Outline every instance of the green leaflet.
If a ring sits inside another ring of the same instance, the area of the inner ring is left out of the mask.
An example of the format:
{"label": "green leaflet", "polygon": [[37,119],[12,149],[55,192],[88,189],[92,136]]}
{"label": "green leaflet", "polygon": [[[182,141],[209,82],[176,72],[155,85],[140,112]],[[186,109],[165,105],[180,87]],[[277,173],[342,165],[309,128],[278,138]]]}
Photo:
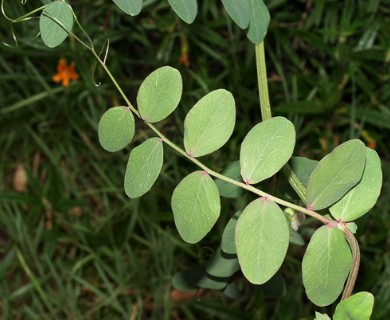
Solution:
{"label": "green leaflet", "polygon": [[219,248],[211,259],[207,264],[206,269],[207,274],[216,277],[222,278],[226,278],[230,277],[236,273],[240,268],[236,255],[228,255],[222,252],[220,248]]}
{"label": "green leaflet", "polygon": [[174,190],[171,203],[174,216],[175,223],[179,233],[183,240],[189,243],[195,243],[201,240],[213,227],[219,216],[221,207],[218,189],[211,177],[204,171],[195,171],[184,178]]}
{"label": "green leaflet", "polygon": [[134,135],[135,127],[134,118],[131,111],[127,107],[119,107],[119,106],[108,109],[102,116],[99,122],[98,129],[99,142],[104,149],[110,152],[115,152],[120,150],[130,143]]}
{"label": "green leaflet", "polygon": [[360,140],[354,139],[341,144],[337,147],[329,154],[322,159],[317,166],[310,177],[307,188],[306,200],[307,206],[314,210],[318,210],[326,208],[338,201],[353,187],[359,182],[362,176],[366,159],[366,152],[364,144]]}
{"label": "green leaflet", "polygon": [[196,0],[168,0],[168,1],[172,8],[181,19],[185,22],[189,24],[191,24],[195,19],[197,15],[197,11],[198,9]]}
{"label": "green leaflet", "polygon": [[141,12],[142,8],[143,0],[113,0],[116,5],[123,11],[128,14],[132,16],[138,15]]}
{"label": "green leaflet", "polygon": [[380,194],[382,183],[381,161],[376,151],[366,147],[366,159],[365,168],[360,182],[354,187],[339,201],[330,208],[330,212],[335,219],[341,219],[344,221],[352,221],[360,217],[370,210],[375,204]]}
{"label": "green leaflet", "polygon": [[237,253],[240,265],[244,275],[251,283],[258,284],[262,284],[268,281],[279,269],[285,257],[289,243],[289,231],[286,219],[283,212],[277,204],[265,198],[259,198],[248,205],[239,217],[236,228],[235,240]]}
{"label": "green leaflet", "polygon": [[249,184],[255,184],[272,176],[280,170],[285,165],[292,155],[295,144],[295,129],[292,123],[284,117],[274,117],[256,125],[246,136],[241,146],[240,155],[241,174],[245,182]]}
{"label": "green leaflet", "polygon": [[351,267],[352,261],[352,254],[342,232],[336,227],[331,228],[327,226],[321,226],[313,235],[310,241],[304,256],[302,266],[303,283],[308,297],[312,302],[318,306],[326,306],[332,304],[337,298],[341,292]]}
{"label": "green leaflet", "polygon": [[369,320],[372,313],[374,302],[374,297],[371,293],[367,292],[360,292],[351,296],[347,299],[339,303],[336,308],[335,312],[333,316],[333,320],[346,320],[350,319],[357,320]]}
{"label": "green leaflet", "polygon": [[46,46],[52,48],[56,47],[62,43],[68,36],[68,32],[72,32],[73,22],[73,13],[72,9],[69,4],[63,1],[55,1],[47,5],[40,16],[39,22],[39,26],[41,37]]}
{"label": "green leaflet", "polygon": [[233,20],[241,29],[245,29],[247,28],[249,24],[250,14],[250,9],[248,0],[222,0],[222,2],[226,10],[229,15]]}
{"label": "green leaflet", "polygon": [[261,43],[264,39],[267,32],[270,19],[270,15],[268,9],[262,0],[248,0],[250,8],[250,17],[249,28],[247,36],[252,43],[257,44]]}
{"label": "green leaflet", "polygon": [[128,162],[125,175],[124,186],[126,194],[131,198],[136,198],[141,196],[150,190],[160,173],[163,163],[163,144],[160,138],[150,138],[137,147],[132,150]]}
{"label": "green leaflet", "polygon": [[140,87],[138,92],[137,99],[138,109],[142,118],[149,123],[154,123],[162,120],[169,116],[176,108],[180,101],[183,87],[181,74],[178,70],[168,66],[164,66],[154,71],[145,78]]}
{"label": "green leaflet", "polygon": [[235,230],[237,223],[239,217],[241,213],[241,211],[237,211],[234,215],[228,222],[224,230],[222,235],[221,246],[221,250],[226,253],[229,254],[236,254],[235,235]]}
{"label": "green leaflet", "polygon": [[[220,179],[216,179],[215,182],[219,190],[221,196],[229,198],[236,198],[242,195],[242,188],[239,187]],[[227,166],[227,168],[221,173],[225,176],[234,180],[242,182],[240,170],[240,165],[239,161],[236,161],[231,163]]]}
{"label": "green leaflet", "polygon": [[303,184],[306,188],[308,183],[310,176],[314,170],[318,163],[318,161],[302,157],[292,157],[291,160],[291,167],[294,172],[302,184]]}
{"label": "green leaflet", "polygon": [[223,146],[229,139],[234,129],[236,113],[234,99],[231,93],[223,89],[219,89],[211,92],[198,101],[188,113],[184,122],[184,144],[186,152],[191,156],[198,157],[214,152]]}

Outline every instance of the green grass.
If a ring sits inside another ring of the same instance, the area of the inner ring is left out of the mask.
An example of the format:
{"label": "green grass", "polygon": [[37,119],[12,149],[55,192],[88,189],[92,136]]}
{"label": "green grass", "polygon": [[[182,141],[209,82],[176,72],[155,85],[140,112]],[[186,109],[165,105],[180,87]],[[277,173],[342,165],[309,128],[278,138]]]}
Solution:
{"label": "green grass", "polygon": [[[107,77],[98,68],[94,80],[102,84],[95,87],[92,77],[92,57],[71,39],[53,51],[45,48],[39,39],[33,40],[38,31],[36,19],[14,26],[20,48],[1,47],[0,62],[0,319],[173,319],[175,315],[183,319],[313,319],[315,307],[305,297],[300,274],[303,247],[292,246],[282,269],[288,293],[282,298],[272,298],[266,290],[249,285],[239,273],[234,281],[244,290],[244,296],[235,302],[209,289],[198,299],[177,303],[171,301],[171,279],[175,272],[204,263],[218,246],[224,225],[235,210],[249,201],[249,195],[238,201],[223,201],[224,212],[213,233],[199,244],[191,246],[181,240],[175,228],[170,207],[170,199],[174,186],[194,167],[167,148],[162,173],[152,191],[139,200],[128,200],[123,190],[123,177],[128,155],[132,147],[151,135],[140,123],[133,144],[123,151],[112,155],[103,151],[97,141],[97,124],[102,113],[109,107],[123,103]],[[381,198],[370,214],[358,223],[358,236],[363,256],[356,290],[372,291],[376,300],[373,319],[384,319],[390,315],[390,275],[389,238],[390,151],[388,143],[390,112],[389,50],[390,46],[389,11],[385,1],[275,1],[267,1],[271,12],[271,25],[266,40],[266,49],[271,103],[275,114],[287,115],[297,127],[298,139],[295,154],[318,159],[342,141],[367,133],[374,138],[383,161],[384,185]],[[72,1],[78,17],[100,48],[110,38],[108,65],[133,102],[142,79],[152,70],[166,64],[179,68],[184,78],[184,96],[179,109],[159,127],[171,138],[180,144],[185,114],[198,99],[211,90],[224,87],[233,93],[238,107],[238,119],[233,138],[222,150],[204,160],[219,171],[238,158],[240,144],[247,131],[260,120],[253,47],[222,11],[218,1],[201,1],[199,14],[193,25],[181,24],[164,1],[149,1],[141,16],[130,18],[120,13],[111,1]],[[65,89],[51,81],[61,56],[74,63],[81,79]],[[27,170],[28,182],[25,193],[16,193],[13,187],[13,176],[18,163]],[[18,2],[6,1],[6,11],[13,17],[23,14],[25,8]],[[179,61],[183,39],[188,39],[190,67],[182,66]],[[2,40],[12,45],[12,37],[8,23],[0,18]],[[307,240],[313,225],[310,221],[301,230]],[[29,0],[26,10],[38,4]],[[322,310],[331,314],[332,307]]]}

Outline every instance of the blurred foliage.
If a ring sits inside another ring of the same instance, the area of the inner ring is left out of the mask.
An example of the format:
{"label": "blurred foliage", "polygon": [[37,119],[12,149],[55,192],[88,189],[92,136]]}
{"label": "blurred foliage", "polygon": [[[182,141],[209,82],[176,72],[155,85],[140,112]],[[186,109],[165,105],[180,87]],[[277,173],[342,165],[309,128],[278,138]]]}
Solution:
{"label": "blurred foliage", "polygon": [[[171,289],[171,278],[176,271],[196,267],[208,260],[219,244],[223,228],[231,216],[249,200],[249,194],[238,200],[223,200],[223,214],[210,235],[199,244],[191,246],[183,242],[175,229],[170,208],[171,191],[185,174],[195,168],[168,149],[162,174],[151,192],[139,200],[128,200],[123,190],[123,176],[130,148],[115,154],[108,154],[98,145],[97,126],[101,114],[109,107],[124,103],[100,68],[93,74],[93,60],[89,53],[71,39],[56,49],[47,49],[38,37],[38,19],[33,19],[11,26],[2,16],[0,20],[1,42],[0,66],[0,314],[2,319],[250,319],[313,319],[315,307],[305,298],[300,272],[304,248],[292,244],[281,272],[286,280],[287,294],[277,299],[267,289],[251,286],[239,273],[235,281],[244,294],[237,300],[231,300],[219,292],[199,291],[193,300]],[[383,159],[384,183],[382,195],[372,212],[358,222],[358,237],[362,252],[362,263],[356,290],[372,291],[376,300],[372,319],[384,319],[390,316],[390,236],[389,232],[390,150],[388,141],[390,125],[390,4],[388,0],[355,1],[311,0],[303,1],[267,0],[271,15],[271,22],[266,44],[270,97],[274,113],[288,116],[297,127],[298,139],[295,154],[317,160],[344,140],[357,137],[376,149]],[[184,95],[178,110],[158,127],[168,136],[180,144],[184,115],[198,99],[211,90],[224,87],[233,93],[238,107],[238,120],[232,140],[221,150],[206,158],[205,162],[220,171],[237,158],[241,141],[250,128],[260,120],[254,50],[242,30],[238,29],[223,10],[220,1],[201,1],[198,16],[192,25],[183,24],[170,9],[166,1],[146,0],[142,14],[136,17],[125,16],[110,0],[70,1],[81,23],[92,37],[98,49],[110,38],[107,64],[133,102],[142,79],[155,68],[167,64],[178,68],[183,75]],[[51,81],[61,57],[74,62],[80,78],[65,88]],[[18,17],[40,5],[38,1],[5,1],[4,10],[10,17]],[[307,218],[299,231],[307,242],[316,223]],[[144,140],[150,133],[139,122],[134,144]],[[332,307],[317,311],[332,313]],[[272,190],[272,183],[263,187]],[[13,34],[19,43],[15,47]]]}

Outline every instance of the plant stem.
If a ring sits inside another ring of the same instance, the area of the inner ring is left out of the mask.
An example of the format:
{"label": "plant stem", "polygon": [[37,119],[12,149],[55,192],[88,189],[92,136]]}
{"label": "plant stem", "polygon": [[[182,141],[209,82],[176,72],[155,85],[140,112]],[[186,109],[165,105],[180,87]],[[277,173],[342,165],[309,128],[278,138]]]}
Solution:
{"label": "plant stem", "polygon": [[360,252],[359,245],[355,237],[352,233],[348,228],[345,228],[344,233],[344,235],[350,246],[352,254],[352,264],[351,268],[343,293],[341,300],[344,300],[351,296],[355,283],[358,274],[360,262]]}
{"label": "plant stem", "polygon": [[[259,95],[261,112],[263,121],[272,117],[272,114],[270,105],[267,81],[267,77],[264,48],[264,44],[263,42],[255,46]],[[343,292],[342,299],[343,300],[347,299],[352,293],[358,273],[360,262],[360,251],[358,243],[355,237],[348,228],[344,228],[344,235],[350,246],[352,254],[352,266]],[[287,163],[282,170],[287,178],[289,183],[301,199],[301,200],[305,202],[306,189],[294,172],[290,166]],[[288,206],[291,208],[296,210],[292,206]],[[313,216],[307,212],[306,214]],[[325,223],[322,219],[318,219]],[[304,213],[302,210],[297,210]]]}
{"label": "plant stem", "polygon": [[[264,45],[264,42],[262,42],[255,46],[258,85],[260,104],[261,113],[263,121],[271,118],[272,115],[269,97],[268,85],[266,65]],[[304,203],[305,201],[306,189],[294,172],[289,164],[286,164],[282,170],[287,179],[289,183],[300,198]]]}
{"label": "plant stem", "polygon": [[255,46],[256,58],[257,75],[258,81],[258,86],[260,103],[260,107],[263,121],[272,117],[271,109],[270,104],[269,98],[268,87],[267,75],[265,57],[264,46],[264,42],[262,42]]}

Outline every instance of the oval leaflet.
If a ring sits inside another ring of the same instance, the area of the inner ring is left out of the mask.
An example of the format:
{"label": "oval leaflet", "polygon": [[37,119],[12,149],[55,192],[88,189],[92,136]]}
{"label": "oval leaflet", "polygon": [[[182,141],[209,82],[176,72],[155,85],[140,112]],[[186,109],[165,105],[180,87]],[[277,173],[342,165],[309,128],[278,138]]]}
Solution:
{"label": "oval leaflet", "polygon": [[304,256],[302,264],[302,269],[303,283],[308,297],[312,302],[318,306],[326,306],[332,304],[340,294],[342,290],[352,264],[352,254],[342,232],[338,228],[334,227],[323,226],[315,231],[310,241]]}
{"label": "oval leaflet", "polygon": [[354,187],[329,209],[333,217],[337,219],[341,219],[344,221],[352,221],[360,217],[370,210],[375,204],[380,194],[382,183],[382,178],[381,161],[376,151],[366,147],[366,162],[362,177],[358,184]]}
{"label": "oval leaflet", "polygon": [[362,176],[366,159],[366,152],[364,144],[360,140],[354,139],[341,144],[337,147],[320,161],[310,176],[307,187],[306,202],[309,207],[314,210],[318,210],[326,208],[338,201],[353,187],[358,183]]}
{"label": "oval leaflet", "polygon": [[137,198],[149,191],[157,179],[163,164],[163,145],[161,139],[155,137],[147,140],[137,147],[132,150],[128,162],[125,175],[124,186],[126,194],[131,198]]}
{"label": "oval leaflet", "polygon": [[174,220],[178,231],[183,240],[189,243],[195,243],[200,241],[212,228],[219,217],[221,208],[218,188],[210,176],[204,171],[195,171],[184,178],[175,189],[173,193],[171,203],[174,216]]}
{"label": "oval leaflet", "polygon": [[108,109],[102,116],[99,122],[98,129],[99,142],[103,148],[107,151],[111,152],[115,152],[120,150],[130,143],[134,135],[135,129],[134,117],[129,109],[125,107],[118,106]]}
{"label": "oval leaflet", "polygon": [[276,203],[265,198],[260,198],[250,203],[243,211],[238,220],[235,231],[235,241],[237,254],[240,265],[244,275],[251,283],[258,284],[262,284],[271,279],[274,274],[278,271],[284,260],[289,243],[289,231],[286,218],[283,212]]}
{"label": "oval leaflet", "polygon": [[62,43],[68,36],[68,32],[72,32],[73,22],[73,11],[69,4],[63,1],[55,1],[47,5],[40,16],[39,22],[39,26],[41,37],[46,46],[52,48],[56,47]]}
{"label": "oval leaflet", "polygon": [[223,89],[219,89],[211,92],[198,101],[188,113],[184,122],[184,144],[186,152],[193,157],[199,157],[214,152],[223,146],[228,140],[232,134],[234,127],[236,114],[234,98],[231,93]]}
{"label": "oval leaflet", "polygon": [[142,83],[139,89],[137,97],[137,102],[139,113],[144,120],[150,123],[154,123],[162,120],[169,116],[176,108],[180,101],[183,87],[181,74],[178,70],[168,66],[166,66],[158,69],[149,74]]}
{"label": "oval leaflet", "polygon": [[244,181],[248,184],[255,184],[270,177],[279,171],[285,165],[292,155],[295,144],[295,130],[294,126],[290,121],[283,117],[274,117],[258,124],[249,131],[241,145],[240,156],[241,174]]}

